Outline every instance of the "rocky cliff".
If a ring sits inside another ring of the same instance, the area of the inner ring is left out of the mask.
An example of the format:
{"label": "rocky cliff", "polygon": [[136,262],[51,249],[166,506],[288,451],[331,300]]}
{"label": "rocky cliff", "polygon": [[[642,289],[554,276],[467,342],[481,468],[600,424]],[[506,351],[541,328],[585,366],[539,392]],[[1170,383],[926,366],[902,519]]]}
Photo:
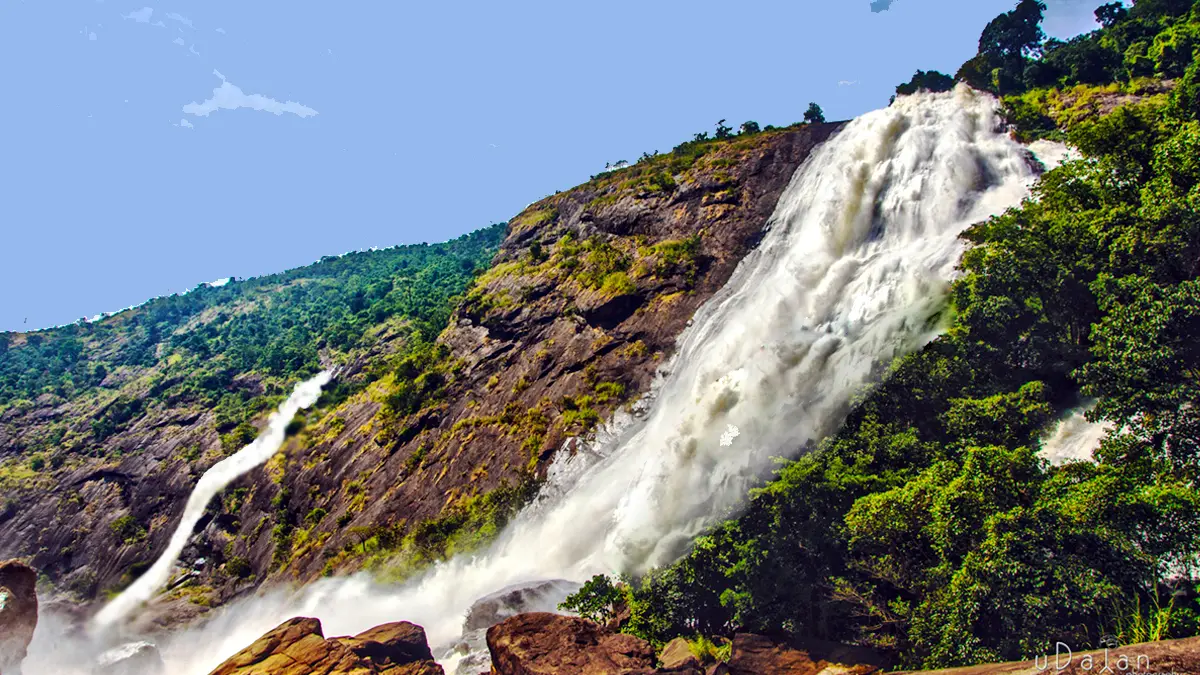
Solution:
{"label": "rocky cliff", "polygon": [[[539,201],[513,219],[491,268],[476,280],[436,343],[392,357],[409,337],[402,325],[381,325],[370,350],[359,350],[343,362],[339,376],[352,395],[327,398],[289,431],[294,432],[277,458],[237,482],[209,510],[184,558],[185,573],[167,595],[165,619],[178,620],[270,580],[302,580],[371,566],[400,577],[427,561],[479,543],[533,492],[555,452],[573,450],[569,439],[586,435],[598,422],[644,393],[697,307],[719,289],[761,235],[780,193],[811,150],[837,130],[837,124],[816,124],[685,145]],[[139,415],[116,437],[136,453],[107,452],[24,481],[10,481],[0,520],[0,551],[32,560],[60,587],[88,599],[126,583],[164,548],[200,473],[222,456],[209,410],[166,405]],[[7,419],[9,429],[56,411],[52,401],[39,401]],[[230,386],[254,387],[253,380],[230,382]]]}

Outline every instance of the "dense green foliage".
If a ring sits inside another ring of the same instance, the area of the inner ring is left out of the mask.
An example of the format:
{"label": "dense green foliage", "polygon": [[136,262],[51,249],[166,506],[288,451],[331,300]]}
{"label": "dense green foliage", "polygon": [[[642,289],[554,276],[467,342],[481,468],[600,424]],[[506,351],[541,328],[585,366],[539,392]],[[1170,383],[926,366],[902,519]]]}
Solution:
{"label": "dense green foliage", "polygon": [[1096,15],[1103,28],[1068,40],[1046,39],[1039,26],[1045,6],[1040,0],[1021,0],[1014,10],[998,17],[989,24],[980,38],[978,54],[962,66],[955,77],[973,86],[999,94],[1012,94],[1035,88],[1125,81],[1139,77],[1176,78],[1182,76],[1192,60],[1194,49],[1200,42],[1200,10],[1194,9],[1192,0],[1140,0],[1127,9],[1119,3],[1111,3],[1096,9]]}
{"label": "dense green foliage", "polygon": [[[976,225],[963,235],[971,244],[950,297],[952,322],[947,334],[894,364],[884,381],[851,413],[842,429],[754,494],[746,513],[701,537],[683,560],[633,583],[625,593],[632,615],[624,629],[659,642],[678,636],[727,634],[734,629],[821,637],[896,649],[907,667],[935,667],[1026,658],[1052,650],[1056,640],[1081,650],[1111,632],[1127,643],[1149,638],[1188,636],[1200,631],[1196,573],[1200,565],[1200,417],[1195,410],[1200,364],[1200,115],[1196,83],[1200,67],[1190,53],[1185,74],[1164,65],[1160,75],[1184,75],[1173,96],[1149,99],[1076,121],[1066,134],[1086,156],[1047,173],[1023,207]],[[1142,1],[1126,12],[1110,4],[1099,12],[1107,27],[1081,41],[1114,49],[1130,40],[1153,38],[1156,55],[1166,54],[1164,29],[1179,37],[1197,16],[1187,3]],[[1040,5],[1023,0],[1017,9],[988,25],[979,52],[1002,89],[1017,63],[1032,64],[1040,38]],[[1037,455],[1044,431],[1057,414],[1079,404],[1082,396],[1097,400],[1089,416],[1114,425],[1092,461],[1053,466]],[[571,603],[590,607],[598,602],[585,592]],[[1042,49],[1047,59],[1068,46]]]}
{"label": "dense green foliage", "polygon": [[910,95],[919,91],[938,92],[948,91],[954,87],[954,79],[950,76],[935,70],[927,71],[917,70],[911,80],[896,87],[896,95]]}
{"label": "dense green foliage", "polygon": [[816,102],[810,102],[810,103],[803,116],[804,122],[809,124],[818,123],[825,123],[826,120],[822,109]]}
{"label": "dense green foliage", "polygon": [[[455,302],[496,251],[505,226],[497,225],[445,243],[411,245],[323,258],[320,262],[280,274],[234,281],[220,287],[202,286],[187,293],[163,297],[104,319],[25,334],[0,334],[0,409],[45,394],[68,400],[117,395],[91,422],[92,440],[99,441],[115,433],[150,405],[195,403],[215,410],[222,440],[237,445],[254,435],[245,423],[255,394],[237,385],[236,379],[252,373],[265,381],[268,395],[283,393],[286,383],[315,373],[319,368],[318,354],[344,354],[363,344],[371,331],[384,324],[402,325],[419,343],[431,341],[446,324]],[[142,378],[146,384],[136,392],[121,385]]]}

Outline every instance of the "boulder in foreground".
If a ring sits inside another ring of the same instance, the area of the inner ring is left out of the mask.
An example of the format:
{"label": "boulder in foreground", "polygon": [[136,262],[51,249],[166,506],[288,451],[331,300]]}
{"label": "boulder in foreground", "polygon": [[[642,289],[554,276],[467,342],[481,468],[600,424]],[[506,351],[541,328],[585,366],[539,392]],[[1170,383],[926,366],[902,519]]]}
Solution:
{"label": "boulder in foreground", "polygon": [[761,635],[739,633],[734,636],[728,668],[730,675],[761,675],[767,673],[775,675],[865,675],[883,670],[889,664],[886,656],[870,649],[817,641],[809,641],[795,645],[776,641]]}
{"label": "boulder in foreground", "polygon": [[36,592],[37,572],[25,564],[15,560],[0,562],[0,673],[17,670],[24,659],[36,628],[38,619],[38,602]]}
{"label": "boulder in foreground", "polygon": [[514,616],[488,629],[487,642],[495,675],[502,675],[647,675],[655,673],[656,655],[650,644],[634,636],[609,632],[597,624],[582,618],[538,612]]}
{"label": "boulder in foreground", "polygon": [[443,669],[433,661],[423,628],[407,622],[386,623],[352,637],[324,638],[320,621],[313,618],[294,618],[280,625],[218,667],[211,675],[444,675]]}

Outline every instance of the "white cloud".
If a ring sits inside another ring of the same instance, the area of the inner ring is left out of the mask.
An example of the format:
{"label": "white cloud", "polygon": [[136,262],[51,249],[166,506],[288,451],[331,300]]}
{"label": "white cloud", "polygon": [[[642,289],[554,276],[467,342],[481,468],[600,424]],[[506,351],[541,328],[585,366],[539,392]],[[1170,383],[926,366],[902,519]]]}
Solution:
{"label": "white cloud", "polygon": [[318,111],[294,101],[281,102],[259,94],[247,94],[235,85],[227,81],[219,71],[214,70],[213,73],[222,80],[222,84],[213,90],[213,96],[201,103],[194,102],[183,106],[183,112],[196,116],[206,116],[220,109],[234,110],[240,108],[248,108],[281,115],[285,112],[292,113],[303,118],[316,115]]}
{"label": "white cloud", "polygon": [[189,51],[193,54],[200,56],[200,53],[195,49],[195,45],[194,44],[189,47]]}
{"label": "white cloud", "polygon": [[192,129],[195,126],[185,118],[182,118],[179,125],[180,127]]}
{"label": "white cloud", "polygon": [[98,38],[95,32],[89,32],[88,37],[89,41],[94,41]]}
{"label": "white cloud", "polygon": [[186,43],[185,42],[182,38],[177,38],[172,41],[172,42],[177,45],[182,46]]}
{"label": "white cloud", "polygon": [[125,19],[131,19],[139,23],[148,23],[154,11],[152,7],[144,7],[140,10],[134,11],[127,15],[121,15]]}
{"label": "white cloud", "polygon": [[159,27],[163,27],[165,28],[166,26],[164,22],[160,20],[156,21],[151,25],[153,25]]}
{"label": "white cloud", "polygon": [[841,80],[838,82],[838,86],[853,86],[859,83],[857,80],[852,81],[846,80]]}
{"label": "white cloud", "polygon": [[215,29],[215,31],[222,34],[226,34],[226,33],[225,29],[219,27]]}
{"label": "white cloud", "polygon": [[173,13],[167,13],[166,16],[168,18],[179,22],[190,27],[193,27],[193,23],[192,20],[177,13],[171,12]]}

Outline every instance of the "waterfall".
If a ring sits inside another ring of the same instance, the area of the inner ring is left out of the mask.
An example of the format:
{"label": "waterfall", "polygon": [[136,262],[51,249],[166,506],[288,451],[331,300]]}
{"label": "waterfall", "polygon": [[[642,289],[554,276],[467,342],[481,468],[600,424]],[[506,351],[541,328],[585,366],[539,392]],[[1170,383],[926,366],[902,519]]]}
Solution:
{"label": "waterfall", "polygon": [[294,616],[320,617],[327,635],[352,634],[386,621],[409,620],[424,625],[436,650],[459,641],[465,612],[475,600],[508,585],[546,579],[582,580],[597,572],[638,572],[673,561],[701,531],[729,513],[768,472],[774,456],[796,456],[806,444],[836,430],[854,397],[881,376],[881,368],[897,355],[918,347],[938,333],[937,315],[964,244],[956,237],[966,226],[1020,204],[1037,176],[1028,152],[1003,132],[994,99],[961,86],[951,92],[900,97],[892,106],[860,116],[814,152],[783,192],[760,246],[743,260],[726,287],[699,310],[637,416],[610,425],[579,453],[559,453],[540,498],[525,508],[487,550],[437,565],[420,578],[401,586],[381,586],[365,575],[320,580],[298,591],[272,590],[216,610],[208,621],[170,637],[162,646],[169,673],[203,675],[279,623]]}
{"label": "waterfall", "polygon": [[249,444],[233,455],[222,460],[207,470],[198,482],[186,504],[183,515],[165,550],[151,567],[130,586],[102,609],[94,619],[95,627],[102,629],[115,625],[148,600],[167,583],[174,571],[178,559],[210,501],[236,479],[264,463],[278,451],[285,439],[285,429],[299,410],[310,407],[319,397],[323,388],[331,378],[331,372],[323,371],[311,379],[297,384],[293,392],[270,417],[266,429]]}
{"label": "waterfall", "polygon": [[1085,416],[1095,405],[1095,400],[1089,400],[1083,404],[1066,412],[1042,440],[1039,456],[1056,466],[1073,461],[1091,461],[1095,450],[1099,448],[1101,442],[1115,426],[1111,422],[1103,421],[1091,422]]}

